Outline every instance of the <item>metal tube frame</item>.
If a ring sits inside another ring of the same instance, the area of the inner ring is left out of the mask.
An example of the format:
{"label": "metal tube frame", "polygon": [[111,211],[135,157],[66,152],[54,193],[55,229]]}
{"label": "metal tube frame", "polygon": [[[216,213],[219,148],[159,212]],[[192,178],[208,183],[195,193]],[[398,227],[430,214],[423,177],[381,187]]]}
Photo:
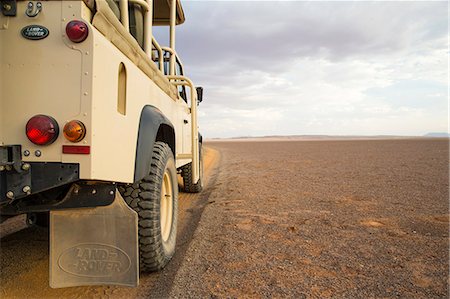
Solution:
{"label": "metal tube frame", "polygon": [[[175,73],[175,68],[176,60],[177,58],[182,68],[183,66],[176,52],[173,48],[167,47],[162,47],[163,50],[170,53],[170,66],[169,75],[173,76],[177,75]],[[170,80],[171,82],[174,80]]]}
{"label": "metal tube frame", "polygon": [[173,49],[169,47],[161,47],[164,51],[168,52],[175,57],[175,64],[177,59],[179,63],[182,68],[184,68],[183,64],[180,58],[174,49]]}
{"label": "metal tube frame", "polygon": [[[151,59],[153,45],[159,54],[159,70],[164,74],[164,63],[163,50],[164,50],[170,53],[170,73],[167,77],[171,83],[177,86],[183,85],[190,87],[191,101],[191,105],[190,109],[191,115],[191,140],[192,160],[193,182],[197,183],[199,179],[199,154],[197,114],[197,106],[198,102],[196,89],[192,81],[185,76],[175,75],[175,64],[177,57],[175,49],[175,36],[176,14],[176,0],[171,0],[170,15],[170,47],[161,47],[152,34],[152,20],[153,16],[152,7],[152,0],[120,0],[119,4],[121,12],[121,22],[129,33],[128,3],[132,3],[140,5],[144,11],[144,50]],[[182,67],[181,61],[178,59],[178,60]]]}
{"label": "metal tube frame", "polygon": [[119,1],[120,13],[120,20],[123,25],[128,32],[129,32],[129,23],[128,4],[128,0],[121,0]]}
{"label": "metal tube frame", "polygon": [[158,52],[159,60],[158,58],[159,65],[159,69],[164,75],[164,63],[163,50],[163,46],[162,48],[153,36],[152,38],[152,43],[155,48]]}
{"label": "metal tube frame", "polygon": [[[170,47],[174,52],[175,50],[175,40],[176,42],[175,36],[176,16],[176,4],[177,4],[176,0],[171,0],[170,15]],[[170,61],[170,75],[173,76],[175,75],[175,56],[171,54]]]}
{"label": "metal tube frame", "polygon": [[121,13],[121,22],[129,33],[129,19],[128,14],[129,12],[128,7],[128,3],[137,4],[143,9],[144,13],[144,50],[147,55],[151,58],[152,46],[154,44],[152,32],[152,27],[153,9],[152,0],[120,0],[119,4]]}
{"label": "metal tube frame", "polygon": [[159,70],[164,74],[164,59],[162,50],[168,51],[171,55],[170,57],[169,72],[170,76],[175,76],[175,65],[177,56],[175,50],[175,38],[176,16],[176,12],[177,4],[176,0],[171,0],[170,15],[170,47],[161,47],[152,34],[153,8],[152,0],[119,0],[119,4],[121,13],[121,17],[120,19],[122,24],[129,33],[129,28],[128,3],[140,5],[144,11],[144,50],[151,60],[153,46],[159,52]]}
{"label": "metal tube frame", "polygon": [[191,146],[192,154],[192,160],[193,182],[197,183],[199,179],[199,157],[198,136],[197,113],[197,102],[198,102],[197,98],[196,89],[192,81],[188,78],[184,76],[173,76],[169,75],[168,78],[175,81],[171,82],[175,85],[184,85],[189,87],[191,92],[191,105],[190,109],[191,113],[191,134],[192,134],[191,138],[192,142]]}

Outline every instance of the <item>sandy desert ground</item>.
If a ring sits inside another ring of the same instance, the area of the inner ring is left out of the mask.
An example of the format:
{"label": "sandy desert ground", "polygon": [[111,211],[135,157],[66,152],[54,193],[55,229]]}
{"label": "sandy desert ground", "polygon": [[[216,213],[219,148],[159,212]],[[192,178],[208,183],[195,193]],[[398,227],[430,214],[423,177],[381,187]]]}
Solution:
{"label": "sandy desert ground", "polygon": [[179,297],[188,296],[236,297],[347,298],[448,298],[448,154],[448,140],[369,140],[365,141],[259,142],[221,142],[208,144],[222,154],[217,180],[187,255],[193,259],[185,262],[177,274],[171,295]]}
{"label": "sandy desert ground", "polygon": [[48,229],[33,227],[26,227],[24,217],[18,217],[14,219],[10,219],[0,225],[0,298],[89,298],[162,298],[167,297],[173,284],[174,277],[185,257],[185,253],[189,245],[209,196],[211,188],[207,187],[212,184],[213,173],[217,172],[219,153],[212,149],[206,149],[204,162],[206,181],[206,188],[201,194],[192,194],[180,193],[179,202],[179,211],[177,245],[176,254],[169,266],[159,273],[145,274],[140,275],[140,284],[138,288],[130,288],[110,286],[100,287],[77,287],[58,289],[51,289],[48,285]]}
{"label": "sandy desert ground", "polygon": [[448,140],[433,139],[399,140],[319,141],[208,142],[207,166],[209,179],[205,191],[198,195],[180,196],[181,228],[179,232],[177,254],[172,263],[162,272],[141,276],[141,287],[134,289],[115,287],[89,287],[54,290],[47,287],[48,265],[47,230],[30,228],[15,232],[2,228],[6,235],[1,240],[1,298],[82,298],[91,297],[136,298],[161,297],[196,298],[249,297],[256,298],[279,297],[302,298],[448,298],[449,212],[448,208],[449,184],[449,158]]}

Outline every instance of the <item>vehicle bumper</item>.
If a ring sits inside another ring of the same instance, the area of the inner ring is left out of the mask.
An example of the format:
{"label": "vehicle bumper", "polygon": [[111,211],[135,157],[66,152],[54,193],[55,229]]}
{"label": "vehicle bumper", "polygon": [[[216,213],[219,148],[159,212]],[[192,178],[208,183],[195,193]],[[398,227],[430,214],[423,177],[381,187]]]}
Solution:
{"label": "vehicle bumper", "polygon": [[79,165],[72,163],[42,162],[23,162],[21,154],[21,145],[11,145],[9,146],[0,146],[0,204],[23,198],[27,196],[41,192],[79,180]]}
{"label": "vehicle bumper", "polygon": [[21,150],[21,145],[8,145],[6,146],[0,146],[0,214],[7,215],[13,215],[32,212],[43,212],[52,210],[85,207],[105,206],[110,204],[114,201],[116,189],[116,185],[112,182],[90,181],[83,181],[79,179],[79,164],[75,163],[43,162],[26,162],[22,161]]}

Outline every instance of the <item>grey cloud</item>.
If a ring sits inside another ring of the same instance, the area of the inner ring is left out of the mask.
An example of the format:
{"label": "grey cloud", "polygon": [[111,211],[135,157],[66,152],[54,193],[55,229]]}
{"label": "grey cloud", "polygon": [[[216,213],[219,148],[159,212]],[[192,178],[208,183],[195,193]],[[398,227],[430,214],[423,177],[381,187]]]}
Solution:
{"label": "grey cloud", "polygon": [[[434,48],[447,48],[447,2],[229,2],[202,2],[184,2],[187,22],[177,29],[177,50],[182,58],[189,76],[198,84],[205,86],[205,100],[201,105],[201,124],[206,137],[252,135],[323,133],[343,134],[351,132],[353,126],[355,132],[381,133],[392,128],[395,119],[401,124],[403,132],[417,132],[415,118],[423,116],[423,123],[432,126],[446,117],[426,107],[419,111],[408,106],[408,99],[403,99],[404,107],[392,107],[389,97],[380,98],[366,97],[362,91],[378,86],[391,84],[406,72],[412,76],[427,76],[427,68],[440,78],[440,71],[446,72],[446,66],[438,67],[428,57]],[[416,60],[422,63],[421,69],[410,65]],[[285,79],[280,85],[270,83],[280,78]],[[444,101],[444,96],[435,101]],[[270,122],[264,118],[271,116]]]}
{"label": "grey cloud", "polygon": [[[213,65],[218,61],[239,66],[270,71],[281,71],[289,65],[289,61],[302,57],[315,57],[319,56],[334,60],[370,55],[387,54],[413,46],[427,39],[437,38],[447,33],[446,18],[446,3],[439,2],[433,3],[397,2],[393,3],[379,2],[354,2],[350,3],[334,2],[321,2],[317,3],[295,2],[188,2],[188,6],[194,19],[187,19],[185,27],[180,28],[177,43],[183,49],[185,60],[195,65]],[[428,28],[431,19],[438,28]],[[421,26],[424,30],[418,30],[412,26]],[[435,20],[441,20],[437,24]]]}

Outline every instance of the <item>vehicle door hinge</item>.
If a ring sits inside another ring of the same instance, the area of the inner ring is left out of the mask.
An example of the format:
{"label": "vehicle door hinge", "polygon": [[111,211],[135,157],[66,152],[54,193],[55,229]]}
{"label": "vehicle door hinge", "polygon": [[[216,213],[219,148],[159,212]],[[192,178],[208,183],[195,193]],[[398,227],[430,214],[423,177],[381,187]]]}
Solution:
{"label": "vehicle door hinge", "polygon": [[17,0],[0,0],[0,7],[1,11],[4,16],[16,16],[17,12]]}

